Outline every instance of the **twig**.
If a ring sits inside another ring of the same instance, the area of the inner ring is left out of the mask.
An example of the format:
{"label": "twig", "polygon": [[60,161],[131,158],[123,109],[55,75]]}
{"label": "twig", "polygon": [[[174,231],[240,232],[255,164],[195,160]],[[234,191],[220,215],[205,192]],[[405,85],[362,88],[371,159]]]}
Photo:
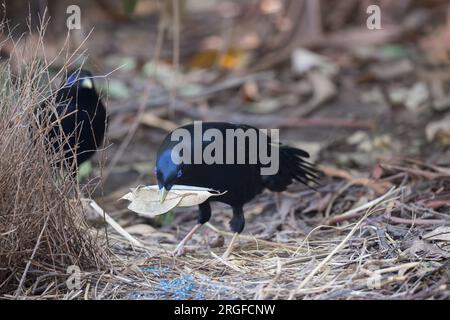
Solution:
{"label": "twig", "polygon": [[173,82],[170,89],[170,102],[168,105],[168,112],[170,117],[173,117],[173,109],[172,107],[176,99],[177,94],[179,70],[180,66],[180,7],[179,0],[172,0],[173,20],[173,26],[172,30],[173,40],[173,46],[172,61],[175,74],[173,78]]}
{"label": "twig", "polygon": [[[341,242],[338,246],[336,246],[332,252],[303,280],[297,288],[296,290],[292,291],[289,297],[289,300],[292,300],[297,292],[305,287],[306,284],[330,261],[332,257],[344,247],[347,242],[353,235],[358,229],[364,220],[371,214],[372,214],[373,210],[367,212],[355,225],[345,238]],[[382,196],[362,206],[355,209],[348,211],[350,212],[356,210],[358,211],[370,208],[383,202],[387,198],[398,192],[399,189],[392,188],[392,189]]]}
{"label": "twig", "polygon": [[49,214],[46,218],[46,219],[39,235],[31,256],[25,268],[24,273],[23,273],[17,289],[15,294],[15,298],[17,299],[22,290],[23,283],[25,282],[26,276],[31,265],[32,260],[33,260],[41,241],[44,231],[46,228],[48,220],[50,216]]}
{"label": "twig", "polygon": [[145,247],[143,244],[132,236],[126,231],[113,219],[93,200],[91,199],[86,199],[89,201],[89,205],[93,208],[95,212],[99,214],[109,225],[121,235],[125,238],[133,245],[139,247]]}
{"label": "twig", "polygon": [[442,171],[438,173],[436,173],[419,169],[410,168],[397,165],[383,163],[379,165],[384,169],[388,170],[392,170],[406,172],[419,177],[422,177],[429,180],[433,180],[442,178],[446,178],[450,177],[450,173],[447,171]]}
{"label": "twig", "polygon": [[[127,134],[125,138],[122,142],[118,150],[111,161],[108,166],[104,171],[103,177],[103,181],[106,181],[114,168],[125,152],[126,149],[131,142],[140,124],[139,120],[146,108],[147,102],[150,98],[150,92],[151,82],[149,81],[147,85],[147,90],[139,105],[138,112],[136,120],[132,125]],[[156,65],[159,58],[164,38],[164,24],[160,23],[158,28],[157,41],[155,45],[155,49],[154,54],[152,58],[152,63]]]}
{"label": "twig", "polygon": [[408,219],[390,216],[389,217],[385,217],[388,221],[400,224],[415,225],[423,225],[427,226],[434,225],[442,225],[450,223],[450,220],[432,219]]}
{"label": "twig", "polygon": [[392,195],[392,192],[396,190],[393,187],[391,190],[386,193],[386,194],[367,203],[359,207],[350,210],[342,214],[333,217],[324,223],[330,225],[343,221],[348,220],[349,216],[351,218],[353,218],[359,215],[354,215],[356,214],[374,206],[381,202],[388,197]]}
{"label": "twig", "polygon": [[207,113],[205,113],[186,102],[178,100],[173,106],[176,111],[197,119],[201,119],[205,121],[211,121],[215,120],[226,121],[237,123],[246,123],[261,127],[279,128],[284,127],[296,128],[309,127],[329,127],[355,129],[360,129],[365,130],[370,129],[374,126],[371,122],[367,121],[349,119],[329,118],[304,118],[296,117],[288,118],[280,116],[271,115],[270,117],[262,117],[255,115],[250,115],[239,113],[227,113],[209,109]]}
{"label": "twig", "polygon": [[211,255],[218,261],[229,267],[234,270],[241,273],[244,273],[244,271],[239,268],[235,265],[218,256],[213,252],[211,250]]}
{"label": "twig", "polygon": [[421,264],[421,262],[409,262],[411,263],[406,263],[399,265],[394,266],[382,269],[371,271],[376,274],[390,273],[403,270],[407,270],[413,268],[414,268]]}
{"label": "twig", "polygon": [[[293,245],[291,245],[275,242],[259,239],[253,236],[245,235],[242,234],[239,236],[241,240],[242,239],[256,242],[258,244],[263,244],[274,247],[280,247],[284,248],[297,249],[297,247]],[[204,225],[214,231],[216,233],[220,235],[227,236],[232,236],[235,234],[233,233],[220,230],[212,225],[208,222]]]}

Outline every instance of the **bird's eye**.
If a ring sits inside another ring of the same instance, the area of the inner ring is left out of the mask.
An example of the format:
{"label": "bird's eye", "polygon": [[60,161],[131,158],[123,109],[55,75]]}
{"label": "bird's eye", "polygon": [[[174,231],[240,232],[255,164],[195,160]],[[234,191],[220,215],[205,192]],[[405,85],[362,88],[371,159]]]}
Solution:
{"label": "bird's eye", "polygon": [[67,78],[66,83],[67,86],[71,86],[75,84],[74,83],[78,80],[78,72],[75,72],[73,73]]}
{"label": "bird's eye", "polygon": [[183,174],[182,170],[179,170],[177,173],[177,178],[180,178]]}

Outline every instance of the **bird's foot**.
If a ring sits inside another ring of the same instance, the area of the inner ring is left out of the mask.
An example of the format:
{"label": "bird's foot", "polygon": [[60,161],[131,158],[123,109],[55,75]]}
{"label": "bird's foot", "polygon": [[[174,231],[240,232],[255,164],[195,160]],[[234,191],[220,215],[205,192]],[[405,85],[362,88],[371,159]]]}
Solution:
{"label": "bird's foot", "polygon": [[173,252],[173,256],[179,257],[185,255],[186,251],[186,249],[184,245],[185,244],[180,243]]}
{"label": "bird's foot", "polygon": [[200,224],[196,224],[192,229],[178,245],[174,251],[173,250],[173,255],[176,256],[181,256],[185,254],[186,252],[185,245],[192,237],[197,230],[203,225]]}
{"label": "bird's foot", "polygon": [[221,258],[224,260],[227,260],[231,254],[233,250],[234,246],[234,244],[238,238],[239,234],[240,233],[235,233],[232,238],[230,243],[227,249],[223,254]]}

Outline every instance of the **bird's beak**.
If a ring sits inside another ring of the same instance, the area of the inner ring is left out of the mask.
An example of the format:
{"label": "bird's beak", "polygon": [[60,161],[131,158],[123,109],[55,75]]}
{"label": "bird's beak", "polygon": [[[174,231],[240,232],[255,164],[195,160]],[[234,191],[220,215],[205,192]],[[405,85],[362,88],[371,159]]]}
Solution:
{"label": "bird's beak", "polygon": [[165,189],[165,187],[161,187],[163,188],[159,189],[160,201],[160,203],[163,203],[165,200],[168,193],[168,190]]}

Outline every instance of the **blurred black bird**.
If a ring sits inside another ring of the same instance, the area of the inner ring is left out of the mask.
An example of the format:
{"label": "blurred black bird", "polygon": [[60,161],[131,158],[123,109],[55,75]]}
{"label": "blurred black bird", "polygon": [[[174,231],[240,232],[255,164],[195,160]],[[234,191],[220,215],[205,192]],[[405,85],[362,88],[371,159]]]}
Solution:
{"label": "blurred black bird", "polygon": [[50,112],[48,109],[50,101],[45,101],[41,108],[45,108],[50,128],[48,135],[48,139],[53,146],[53,151],[56,153],[63,152],[69,168],[73,168],[74,160],[77,168],[90,158],[103,143],[107,120],[106,110],[95,88],[92,73],[86,70],[80,69],[69,71],[65,79],[56,94],[55,101],[56,105],[55,112]]}
{"label": "blurred black bird", "polygon": [[[317,182],[320,172],[303,158],[309,158],[309,154],[302,150],[278,143],[272,143],[272,139],[264,134],[267,150],[272,144],[279,157],[279,169],[275,175],[263,175],[260,168],[267,167],[260,159],[252,164],[250,157],[250,143],[246,142],[244,148],[239,149],[237,143],[230,149],[225,148],[225,138],[220,141],[223,147],[222,164],[208,162],[211,164],[193,162],[195,150],[194,131],[195,124],[190,124],[174,130],[185,129],[192,138],[188,142],[187,151],[190,147],[191,159],[190,163],[175,161],[172,155],[175,147],[178,152],[179,141],[172,141],[172,132],[167,136],[159,148],[155,170],[160,192],[160,200],[164,201],[168,191],[175,185],[185,185],[209,188],[225,193],[219,196],[213,197],[199,205],[198,223],[179,244],[173,254],[180,255],[184,253],[184,245],[203,224],[209,221],[211,214],[210,201],[217,201],[231,205],[233,212],[233,216],[230,222],[231,230],[235,233],[228,248],[222,258],[227,258],[231,252],[234,243],[238,235],[243,231],[245,223],[243,206],[266,188],[272,191],[279,192],[285,191],[294,180],[301,182],[306,185]],[[235,130],[242,129],[242,133],[247,133],[252,130],[258,133],[262,132],[251,126],[219,122],[202,122],[202,133],[209,129],[217,130],[224,138],[228,129]],[[245,164],[236,164],[238,153],[245,151]],[[216,139],[202,138],[202,151]],[[235,164],[227,164],[227,155],[234,158]],[[259,146],[261,136],[257,134],[257,146]],[[214,152],[210,153],[214,156]]]}

